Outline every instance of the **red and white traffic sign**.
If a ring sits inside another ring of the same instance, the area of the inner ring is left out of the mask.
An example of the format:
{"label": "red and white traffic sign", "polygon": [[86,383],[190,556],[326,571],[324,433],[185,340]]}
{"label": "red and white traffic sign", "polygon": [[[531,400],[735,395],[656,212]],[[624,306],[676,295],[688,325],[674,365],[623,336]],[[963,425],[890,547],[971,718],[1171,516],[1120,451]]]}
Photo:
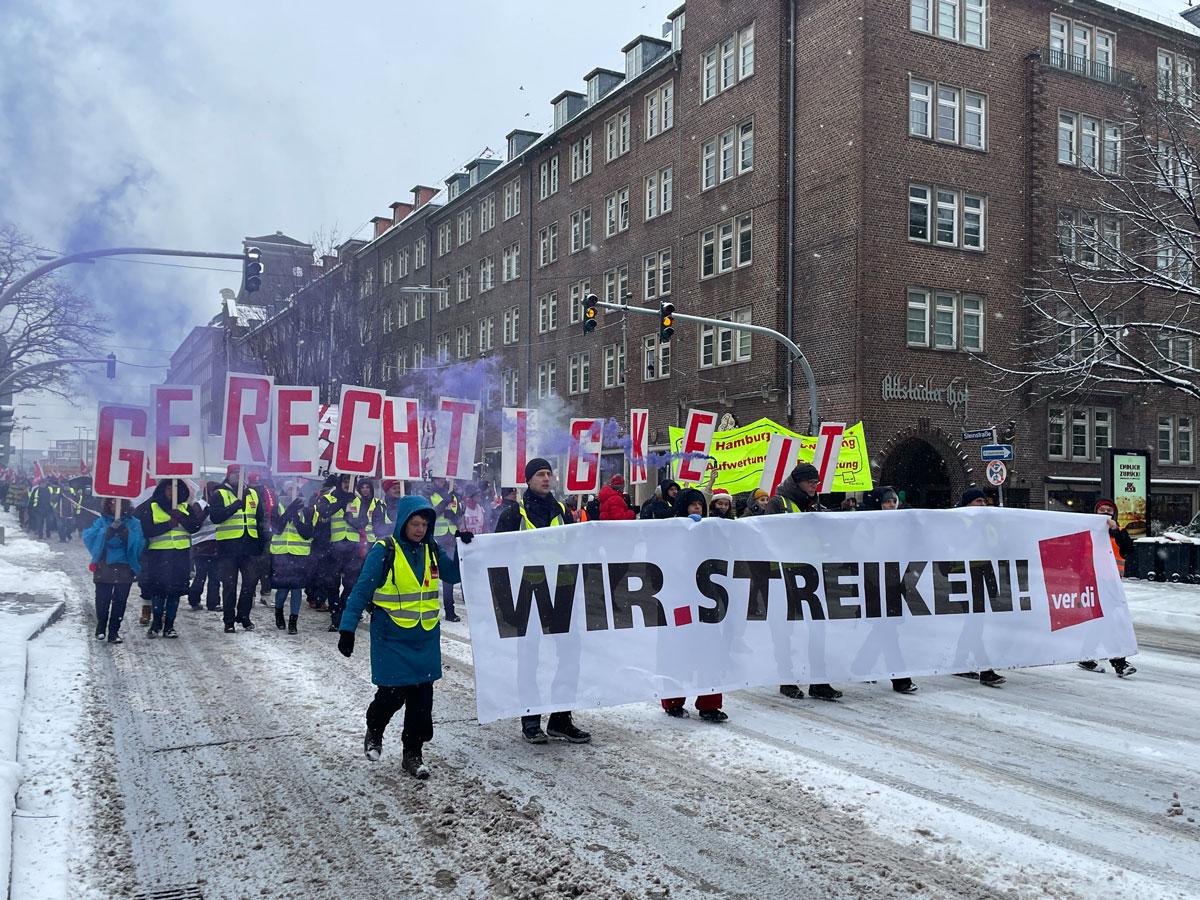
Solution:
{"label": "red and white traffic sign", "polygon": [[986,476],[989,482],[995,486],[1000,486],[1006,481],[1008,472],[1005,463],[1001,461],[996,460],[988,463],[986,470]]}

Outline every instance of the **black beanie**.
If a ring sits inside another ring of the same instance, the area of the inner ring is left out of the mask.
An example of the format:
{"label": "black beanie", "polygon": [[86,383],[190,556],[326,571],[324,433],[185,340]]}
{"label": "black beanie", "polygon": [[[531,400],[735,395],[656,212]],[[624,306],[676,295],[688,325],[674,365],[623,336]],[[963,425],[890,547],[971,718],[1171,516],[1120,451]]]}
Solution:
{"label": "black beanie", "polygon": [[548,460],[538,457],[528,461],[525,467],[525,478],[527,483],[531,480],[536,473],[544,469],[552,471],[552,467]]}
{"label": "black beanie", "polygon": [[981,499],[986,499],[986,493],[982,490],[978,488],[970,488],[962,494],[959,504],[960,507],[966,507],[976,500]]}
{"label": "black beanie", "polygon": [[819,471],[811,463],[799,463],[791,472],[791,479],[798,484],[800,482],[804,480],[811,480],[820,481]]}

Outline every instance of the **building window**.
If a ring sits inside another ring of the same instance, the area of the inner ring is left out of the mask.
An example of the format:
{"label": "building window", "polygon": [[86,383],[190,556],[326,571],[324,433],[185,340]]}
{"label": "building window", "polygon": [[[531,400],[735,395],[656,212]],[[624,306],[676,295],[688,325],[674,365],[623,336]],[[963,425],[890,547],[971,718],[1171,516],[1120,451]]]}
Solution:
{"label": "building window", "polygon": [[1117,123],[1103,122],[1096,118],[1060,109],[1058,115],[1057,159],[1060,164],[1111,173],[1119,172],[1120,158],[1121,128]]}
{"label": "building window", "polygon": [[[699,350],[700,368],[729,365],[749,361],[751,357],[752,342],[750,333],[708,325],[700,325],[700,346]],[[747,306],[719,318],[743,324],[751,324],[751,310]]]}
{"label": "building window", "polygon": [[489,256],[480,260],[478,268],[479,272],[479,291],[481,294],[494,288],[494,256]]}
{"label": "building window", "polygon": [[590,174],[592,169],[592,136],[588,134],[573,143],[571,151],[571,163],[570,180],[575,182]]}
{"label": "building window", "polygon": [[1112,446],[1114,441],[1114,412],[1108,408],[1052,406],[1048,410],[1048,455],[1050,459],[1083,462],[1093,462],[1100,459],[1104,450]]}
{"label": "building window", "polygon": [[703,279],[726,273],[735,268],[750,265],[752,261],[753,238],[752,233],[753,227],[752,214],[746,214],[729,221],[720,223],[702,231],[700,235],[700,277]]}
{"label": "building window", "polygon": [[457,302],[464,302],[470,299],[471,293],[471,270],[468,265],[457,272],[456,277],[456,296]]}
{"label": "building window", "polygon": [[624,302],[628,294],[628,266],[623,266],[605,271],[605,301],[611,303]]}
{"label": "building window", "polygon": [[1065,208],[1058,210],[1057,227],[1060,260],[1075,261],[1088,268],[1108,267],[1109,262],[1115,265],[1116,256],[1121,252],[1120,221],[1114,216],[1102,216],[1092,212]]}
{"label": "building window", "polygon": [[416,242],[414,246],[414,268],[419,269],[424,267],[428,261],[428,247],[426,237],[421,237]]}
{"label": "building window", "polygon": [[450,285],[451,280],[449,276],[445,276],[437,281],[436,286],[439,289],[437,293],[437,311],[444,311],[449,308],[450,302],[450,294],[451,290]]}
{"label": "building window", "polygon": [[539,230],[539,267],[544,267],[556,261],[557,255],[558,227],[557,222]]}
{"label": "building window", "polygon": [[569,290],[569,319],[571,324],[577,324],[583,321],[583,299],[590,291],[590,280],[584,280],[571,284]]}
{"label": "building window", "polygon": [[520,214],[521,208],[521,187],[519,179],[514,179],[503,187],[503,220],[506,221]]}
{"label": "building window", "polygon": [[909,347],[924,347],[948,351],[982,352],[984,347],[985,310],[983,297],[973,294],[923,288],[909,288],[906,311],[906,342]]}
{"label": "building window", "polygon": [[572,254],[580,252],[591,244],[591,217],[590,206],[573,212],[571,219],[570,251]]}
{"label": "building window", "polygon": [[671,249],[667,248],[645,256],[643,260],[643,299],[650,300],[660,297],[665,297],[671,293],[672,281]]}
{"label": "building window", "polygon": [[660,215],[671,211],[673,203],[673,188],[672,167],[667,167],[647,176],[644,181],[644,201],[645,219],[650,220]]}
{"label": "building window", "polygon": [[1191,465],[1194,461],[1192,416],[1165,415],[1159,417],[1157,442],[1159,463],[1173,465]]}
{"label": "building window", "polygon": [[494,317],[489,316],[480,320],[478,324],[478,349],[481,354],[492,349],[494,342]]}
{"label": "building window", "polygon": [[660,343],[657,333],[645,337],[643,344],[643,381],[651,381],[664,379],[670,376],[670,342]]}
{"label": "building window", "polygon": [[427,304],[428,298],[426,294],[422,293],[413,296],[412,301],[412,321],[416,322],[424,319],[427,314]]}
{"label": "building window", "polygon": [[418,370],[424,368],[425,352],[425,345],[422,343],[416,343],[413,348],[413,369]]}
{"label": "building window", "polygon": [[557,329],[557,295],[555,291],[539,297],[538,334],[544,334]]}
{"label": "building window", "polygon": [[1160,279],[1190,288],[1194,281],[1193,252],[1187,251],[1176,243],[1177,238],[1170,236],[1160,236],[1156,252],[1156,273]]}
{"label": "building window", "polygon": [[390,255],[385,257],[382,262],[382,266],[381,277],[382,285],[387,286],[393,282],[393,259]]}
{"label": "building window", "polygon": [[752,170],[754,161],[753,120],[725,131],[701,144],[700,160],[701,191],[706,190]]}
{"label": "building window", "polygon": [[910,29],[967,45],[982,48],[987,47],[987,0],[910,0]]}
{"label": "building window", "polygon": [[910,78],[909,101],[909,133],[913,136],[980,150],[986,149],[987,133],[987,98],[984,94],[917,78]]}
{"label": "building window", "polygon": [[630,150],[630,110],[626,108],[605,121],[606,149],[606,161],[611,162]]}
{"label": "building window", "polygon": [[493,194],[481,200],[479,207],[479,230],[481,234],[489,230],[495,226],[495,195]]}
{"label": "building window", "polygon": [[385,334],[391,333],[393,329],[393,310],[390,304],[384,308],[383,323],[383,328],[382,329]]}
{"label": "building window", "polygon": [[446,364],[449,360],[449,354],[450,336],[449,332],[444,332],[439,334],[436,340],[436,360],[438,364]]}
{"label": "building window", "polygon": [[644,140],[649,140],[673,126],[673,82],[668,82],[645,96],[645,133]]}
{"label": "building window", "polygon": [[520,247],[517,242],[504,249],[502,256],[502,283],[507,283],[520,278]]}
{"label": "building window", "polygon": [[604,387],[608,389],[623,386],[626,382],[626,375],[625,371],[626,357],[625,345],[621,342],[604,347]]}
{"label": "building window", "polygon": [[518,374],[516,369],[505,369],[502,374],[502,401],[505,406],[511,407],[516,405],[518,401],[517,395],[518,379]]}
{"label": "building window", "polygon": [[472,234],[472,211],[469,209],[458,214],[457,219],[457,229],[458,245],[460,246],[470,241]]}
{"label": "building window", "polygon": [[751,23],[705,52],[702,57],[701,86],[701,101],[705,102],[754,74],[755,59],[754,38],[754,23]]}
{"label": "building window", "polygon": [[606,237],[611,237],[628,229],[629,225],[629,188],[623,188],[605,197],[606,223]]}
{"label": "building window", "polygon": [[568,392],[572,395],[590,392],[590,354],[586,352],[581,352],[572,355],[569,360],[569,377]]}
{"label": "building window", "polygon": [[981,251],[986,248],[986,198],[956,190],[911,183],[909,190],[909,241],[935,244],[939,246]]}
{"label": "building window", "polygon": [[539,364],[538,371],[538,399],[544,399],[556,396],[556,364],[553,360]]}
{"label": "building window", "polygon": [[519,321],[520,315],[518,306],[513,306],[506,309],[503,314],[502,327],[502,340],[503,344],[508,345],[516,343],[519,339]]}
{"label": "building window", "polygon": [[448,253],[452,248],[452,228],[451,223],[447,222],[438,226],[437,235],[437,254],[439,258]]}
{"label": "building window", "polygon": [[461,360],[467,358],[470,354],[470,328],[466,325],[461,325],[456,328],[455,337],[456,358]]}
{"label": "building window", "polygon": [[411,257],[409,248],[405,248],[397,254],[397,279],[405,278],[409,273]]}
{"label": "building window", "polygon": [[544,200],[558,192],[559,172],[559,156],[555,156],[542,162],[539,168],[539,199]]}
{"label": "building window", "polygon": [[1157,55],[1157,96],[1159,100],[1168,101],[1173,100],[1185,107],[1191,107],[1194,87],[1193,82],[1193,63],[1189,57],[1159,49]]}
{"label": "building window", "polygon": [[397,329],[407,327],[409,323],[409,310],[410,306],[408,297],[402,297],[397,306]]}
{"label": "building window", "polygon": [[1114,54],[1115,36],[1110,32],[1097,29],[1083,23],[1052,15],[1050,29],[1050,66],[1098,80],[1109,82],[1114,80]]}

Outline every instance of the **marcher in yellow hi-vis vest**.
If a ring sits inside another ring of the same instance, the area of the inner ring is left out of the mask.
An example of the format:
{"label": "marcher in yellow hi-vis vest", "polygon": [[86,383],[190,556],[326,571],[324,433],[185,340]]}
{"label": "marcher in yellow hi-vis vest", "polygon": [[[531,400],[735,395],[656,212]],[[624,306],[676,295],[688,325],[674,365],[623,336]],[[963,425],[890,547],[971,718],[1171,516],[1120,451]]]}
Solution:
{"label": "marcher in yellow hi-vis vest", "polygon": [[[543,458],[534,458],[527,462],[525,470],[527,488],[522,497],[500,514],[495,529],[497,533],[525,531],[574,523],[570,514],[551,492],[553,473],[549,462]],[[525,741],[534,744],[546,744],[550,737],[574,743],[588,743],[591,739],[590,734],[576,727],[570,711],[558,711],[548,717],[546,732],[541,729],[541,716],[536,714],[522,717],[522,731]]]}
{"label": "marcher in yellow hi-vis vest", "polygon": [[358,477],[355,487],[355,497],[346,505],[345,520],[361,544],[364,540],[367,548],[389,533],[386,527],[387,523],[386,508],[384,502],[376,497],[373,481],[366,477]]}
{"label": "marcher in yellow hi-vis vest", "polygon": [[[818,496],[820,481],[819,471],[812,464],[802,463],[793,468],[792,472],[780,484],[768,503],[766,514],[778,514],[812,512],[821,510]],[[809,684],[809,695],[816,699],[835,701],[842,697],[842,693],[828,684]],[[793,699],[804,699],[802,688],[794,684],[780,685],[780,694]]]}
{"label": "marcher in yellow hi-vis vest", "polygon": [[[429,499],[438,518],[434,530],[434,538],[447,553],[456,552],[453,535],[459,526],[459,518],[462,505],[461,501],[445,478],[431,478]],[[461,621],[454,608],[454,586],[446,582],[443,586],[443,602],[446,620],[450,622]]]}
{"label": "marcher in yellow hi-vis vest", "polygon": [[284,604],[290,597],[290,612],[286,627],[289,634],[296,634],[303,591],[311,582],[314,564],[313,545],[316,517],[316,508],[306,507],[303,496],[295,495],[285,507],[283,501],[278,501],[272,522],[273,530],[270,547],[272,585],[275,590],[275,624],[280,630],[285,627],[283,613]]}
{"label": "marcher in yellow hi-vis vest", "polygon": [[268,536],[267,517],[270,512],[263,503],[258,489],[247,483],[239,489],[246,474],[241,466],[235,464],[228,467],[226,479],[209,494],[209,516],[215,526],[219,577],[222,585],[222,603],[225,633],[235,633],[235,623],[241,624],[244,630],[252,630],[254,626],[250,619],[258,570],[258,557],[263,551]]}
{"label": "marcher in yellow hi-vis vest", "polygon": [[318,537],[313,545],[321,550],[317,571],[318,610],[326,608],[330,611],[329,632],[337,631],[345,602],[361,568],[361,563],[358,531],[352,528],[346,517],[347,507],[355,496],[350,487],[352,475],[330,475],[316,505],[318,517]]}
{"label": "marcher in yellow hi-vis vest", "polygon": [[[356,628],[368,604],[373,608],[370,627],[372,680],[378,689],[366,713],[365,756],[373,761],[380,759],[384,731],[394,714],[402,707],[406,708],[401,741],[403,770],[419,780],[429,777],[429,768],[423,763],[422,748],[433,736],[432,710],[433,682],[441,677],[440,630],[438,619],[438,597],[440,583],[460,581],[456,554],[448,553],[431,537],[438,517],[428,500],[418,494],[400,498],[392,537],[375,543],[367,555],[360,577],[352,590],[340,622],[339,651],[348,658],[353,652]],[[474,537],[468,532],[456,532],[466,544]]]}
{"label": "marcher in yellow hi-vis vest", "polygon": [[174,625],[180,599],[190,588],[191,565],[190,558],[191,535],[200,529],[206,511],[190,502],[190,490],[184,481],[172,479],[159,480],[150,499],[135,510],[146,542],[140,579],[142,593],[152,603],[148,637],[177,637]]}

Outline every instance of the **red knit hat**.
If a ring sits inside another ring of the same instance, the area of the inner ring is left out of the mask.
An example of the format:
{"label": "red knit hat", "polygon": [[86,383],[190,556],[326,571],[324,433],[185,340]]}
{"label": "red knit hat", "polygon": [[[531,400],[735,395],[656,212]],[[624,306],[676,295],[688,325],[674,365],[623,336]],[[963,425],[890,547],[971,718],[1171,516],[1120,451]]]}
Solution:
{"label": "red knit hat", "polygon": [[717,500],[722,498],[732,500],[732,496],[729,491],[723,488],[715,488],[712,492],[712,500]]}
{"label": "red knit hat", "polygon": [[609,481],[609,485],[615,488],[624,487],[625,481],[621,474],[614,474]]}

